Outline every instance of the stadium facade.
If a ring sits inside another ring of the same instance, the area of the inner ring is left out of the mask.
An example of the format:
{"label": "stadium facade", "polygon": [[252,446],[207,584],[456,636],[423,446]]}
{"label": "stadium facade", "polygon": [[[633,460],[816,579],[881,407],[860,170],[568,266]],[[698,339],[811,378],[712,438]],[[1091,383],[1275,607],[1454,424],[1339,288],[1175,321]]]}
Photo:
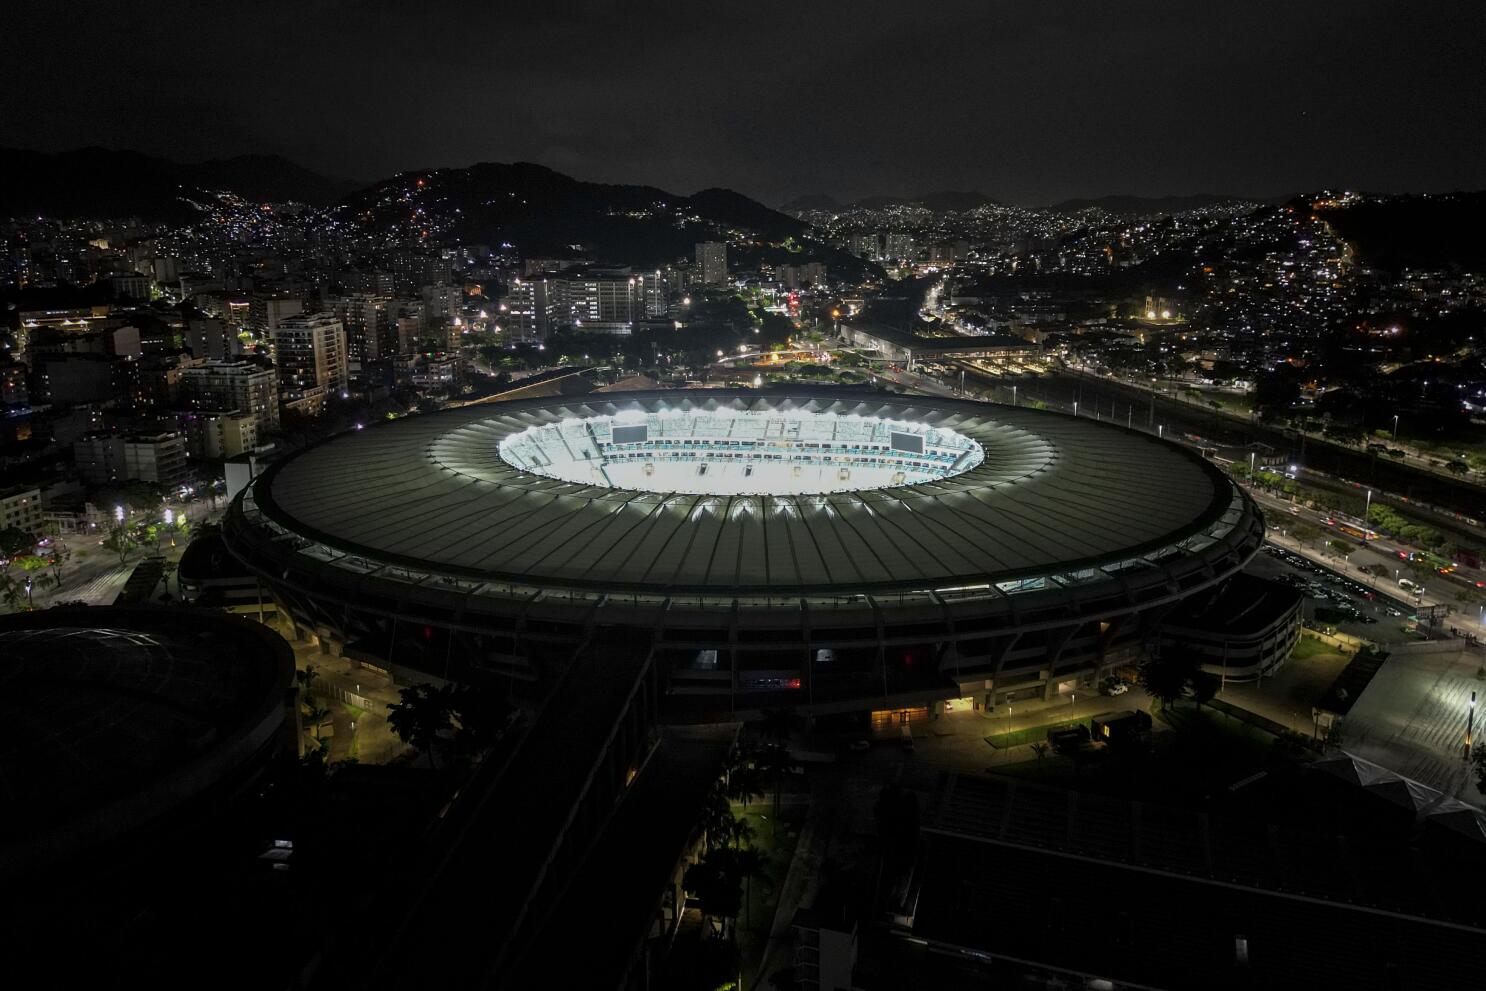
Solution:
{"label": "stadium facade", "polygon": [[404,676],[431,675],[455,681],[510,677],[547,684],[579,653],[621,643],[650,651],[663,674],[666,712],[681,719],[789,705],[821,713],[967,697],[981,704],[1077,691],[1113,667],[1137,658],[1169,609],[1238,572],[1263,542],[1263,518],[1245,492],[1194,452],[1118,425],[1044,411],[958,400],[801,386],[782,389],[665,391],[525,400],[414,417],[342,435],[273,464],[233,504],[223,531],[229,546],[261,579],[300,634],[313,632],[325,646]]}

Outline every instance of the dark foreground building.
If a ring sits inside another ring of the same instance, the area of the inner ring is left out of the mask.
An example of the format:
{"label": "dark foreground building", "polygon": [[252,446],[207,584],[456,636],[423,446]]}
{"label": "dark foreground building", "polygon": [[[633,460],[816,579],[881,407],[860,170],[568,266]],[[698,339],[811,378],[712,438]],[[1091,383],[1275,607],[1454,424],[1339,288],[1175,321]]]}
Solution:
{"label": "dark foreground building", "polygon": [[[62,982],[108,983],[122,975],[158,974],[146,960],[163,953],[154,899],[184,877],[204,875],[227,844],[217,842],[234,829],[234,811],[259,791],[272,764],[293,748],[292,652],[284,640],[264,626],[211,612],[156,608],[76,607],[0,616],[0,871],[9,978],[20,972],[47,973]],[[222,926],[232,908],[189,905],[191,898],[181,899],[192,914],[213,913]],[[251,865],[257,852],[249,836],[240,860]],[[171,950],[178,960],[190,957],[192,946]]]}

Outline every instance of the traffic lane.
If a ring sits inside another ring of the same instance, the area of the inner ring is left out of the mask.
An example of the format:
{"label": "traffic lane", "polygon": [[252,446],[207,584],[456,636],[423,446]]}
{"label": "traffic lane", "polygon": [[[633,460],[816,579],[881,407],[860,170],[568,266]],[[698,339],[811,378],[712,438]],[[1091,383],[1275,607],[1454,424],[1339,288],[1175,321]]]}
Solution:
{"label": "traffic lane", "polygon": [[1414,574],[1405,563],[1408,554],[1419,550],[1383,536],[1366,544],[1336,530],[1325,522],[1331,516],[1280,500],[1249,488],[1251,493],[1266,511],[1267,521],[1286,537],[1289,529],[1297,519],[1326,531],[1326,540],[1340,539],[1356,547],[1348,555],[1350,563],[1363,568],[1380,563],[1390,574],[1385,578],[1396,586],[1389,589],[1389,594],[1408,600],[1410,588],[1399,583],[1403,578],[1423,588],[1427,597],[1435,603],[1450,604],[1455,612],[1473,622],[1480,622],[1480,614],[1473,617],[1466,616],[1474,607],[1459,600],[1460,593],[1478,588],[1474,583],[1486,579],[1476,576],[1474,569],[1458,569],[1461,578],[1448,577],[1433,571],[1424,575]]}

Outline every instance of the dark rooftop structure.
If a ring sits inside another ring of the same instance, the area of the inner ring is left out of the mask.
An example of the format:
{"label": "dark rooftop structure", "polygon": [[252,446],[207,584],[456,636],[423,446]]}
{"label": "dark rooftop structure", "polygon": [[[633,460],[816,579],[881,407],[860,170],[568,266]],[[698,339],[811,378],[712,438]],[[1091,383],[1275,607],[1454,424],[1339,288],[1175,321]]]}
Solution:
{"label": "dark rooftop structure", "polygon": [[1448,827],[1370,829],[1353,822],[1344,836],[1251,818],[1168,808],[1038,786],[1010,779],[949,777],[925,833],[922,886],[911,935],[960,962],[978,960],[987,975],[1009,961],[1037,962],[1081,979],[1118,982],[1109,986],[1249,988],[1330,985],[1358,988],[1441,989],[1471,986],[1486,948],[1486,921],[1474,885],[1461,882],[1486,867],[1486,843]]}
{"label": "dark rooftop structure", "polygon": [[248,782],[286,740],[293,713],[285,699],[292,682],[293,660],[288,644],[267,628],[221,615],[178,610],[113,608],[62,608],[0,617],[0,796],[7,811],[0,819],[0,877],[13,881],[79,869],[94,848],[120,843],[206,797]]}

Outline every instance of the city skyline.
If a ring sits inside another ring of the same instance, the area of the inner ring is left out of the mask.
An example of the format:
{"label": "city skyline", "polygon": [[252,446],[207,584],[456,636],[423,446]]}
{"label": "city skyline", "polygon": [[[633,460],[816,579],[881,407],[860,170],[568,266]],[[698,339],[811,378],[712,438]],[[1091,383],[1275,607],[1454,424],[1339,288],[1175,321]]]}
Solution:
{"label": "city skyline", "polygon": [[877,195],[911,196],[938,189],[972,189],[1021,206],[1081,197],[1210,193],[1265,198],[1324,188],[1425,192],[1486,186],[1475,122],[1486,107],[1472,67],[1480,13],[1452,2],[1414,5],[1402,22],[1391,3],[1313,4],[1298,10],[1263,3],[1223,12],[1166,4],[1037,7],[937,5],[931,10],[891,7],[865,19],[829,3],[800,11],[768,4],[700,17],[684,6],[592,4],[550,13],[500,8],[472,12],[436,5],[413,21],[398,7],[371,1],[269,11],[251,19],[209,11],[141,20],[101,8],[64,25],[57,11],[29,4],[13,14],[7,44],[17,55],[54,37],[101,71],[78,72],[75,58],[43,60],[0,97],[5,144],[55,151],[100,144],[189,162],[258,152],[277,154],[329,175],[367,182],[408,170],[465,166],[478,161],[533,161],[594,181],[650,184],[683,192],[724,185],[776,206],[803,195],[825,194],[842,201]]}

